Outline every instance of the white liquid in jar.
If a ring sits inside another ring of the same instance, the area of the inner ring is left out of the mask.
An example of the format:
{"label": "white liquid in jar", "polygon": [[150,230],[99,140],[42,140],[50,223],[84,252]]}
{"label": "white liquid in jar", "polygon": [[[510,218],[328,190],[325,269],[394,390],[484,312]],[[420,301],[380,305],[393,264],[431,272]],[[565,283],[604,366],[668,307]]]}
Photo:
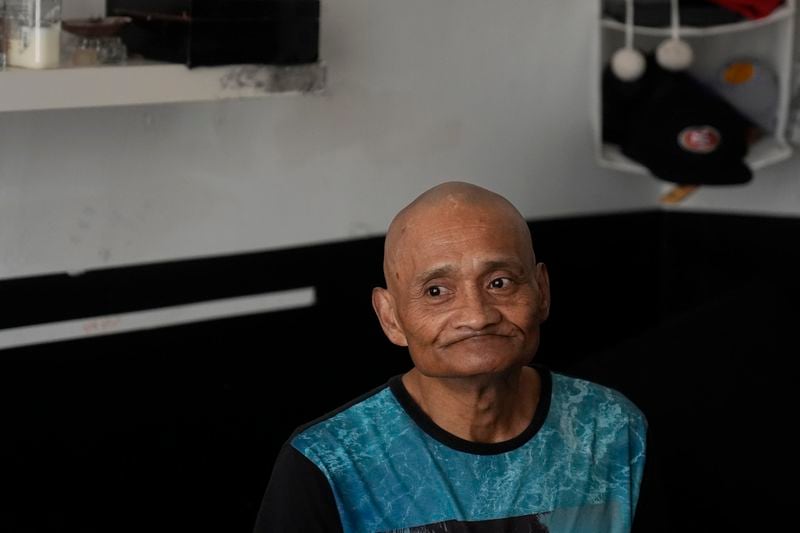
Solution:
{"label": "white liquid in jar", "polygon": [[60,23],[49,26],[29,27],[22,27],[18,38],[10,38],[8,44],[7,61],[10,66],[14,66],[34,69],[55,68],[59,66],[60,44],[60,34],[61,30]]}

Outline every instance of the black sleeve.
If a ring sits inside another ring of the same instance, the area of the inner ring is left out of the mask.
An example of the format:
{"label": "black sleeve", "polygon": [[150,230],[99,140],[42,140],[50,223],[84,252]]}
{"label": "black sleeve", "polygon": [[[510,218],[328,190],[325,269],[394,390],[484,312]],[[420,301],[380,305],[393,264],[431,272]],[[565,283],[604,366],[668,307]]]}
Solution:
{"label": "black sleeve", "polygon": [[338,511],[332,491],[327,479],[317,467],[288,443],[285,443],[276,460],[257,518],[254,533],[339,533],[343,531]]}
{"label": "black sleeve", "polygon": [[639,497],[635,512],[632,533],[670,533],[675,531],[672,526],[671,508],[668,493],[664,484],[663,469],[663,461],[660,457],[659,444],[658,439],[653,437],[652,429],[648,429],[647,438],[647,451],[642,482],[640,488]]}

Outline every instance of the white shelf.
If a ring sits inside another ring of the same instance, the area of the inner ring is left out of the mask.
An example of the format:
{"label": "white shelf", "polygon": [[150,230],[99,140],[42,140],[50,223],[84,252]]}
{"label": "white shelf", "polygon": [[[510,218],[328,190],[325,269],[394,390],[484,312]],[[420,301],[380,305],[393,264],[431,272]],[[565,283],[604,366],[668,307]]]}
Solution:
{"label": "white shelf", "polygon": [[199,67],[190,69],[183,65],[141,61],[122,66],[77,67],[39,70],[12,68],[0,72],[0,111],[38,110],[205,101],[224,99],[258,98],[281,93],[312,93],[321,91],[324,87],[326,68],[322,63],[292,66],[256,65],[234,65],[219,67]]}
{"label": "white shelf", "polygon": [[[789,158],[794,151],[786,139],[786,133],[791,91],[791,79],[796,0],[788,0],[768,16],[760,19],[707,27],[682,27],[680,33],[692,46],[696,56],[689,73],[702,82],[708,82],[711,78],[727,60],[743,57],[757,59],[773,69],[778,79],[778,98],[776,106],[776,125],[773,132],[748,147],[745,163],[754,171]],[[599,21],[598,44],[595,57],[594,74],[596,91],[593,95],[593,116],[596,159],[600,166],[633,173],[650,174],[646,168],[622,155],[618,146],[603,143],[601,138],[602,126],[601,92],[602,88],[602,71],[614,51],[624,46],[624,24],[614,20],[604,18]],[[645,52],[651,52],[666,38],[671,35],[670,27],[651,27],[635,26],[634,46]]]}

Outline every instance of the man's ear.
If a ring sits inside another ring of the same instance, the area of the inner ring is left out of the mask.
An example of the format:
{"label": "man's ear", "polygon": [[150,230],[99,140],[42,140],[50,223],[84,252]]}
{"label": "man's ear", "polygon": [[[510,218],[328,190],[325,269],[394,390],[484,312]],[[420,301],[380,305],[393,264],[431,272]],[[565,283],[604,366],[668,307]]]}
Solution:
{"label": "man's ear", "polygon": [[535,277],[539,292],[538,312],[540,321],[544,322],[549,317],[550,303],[550,295],[549,276],[547,268],[545,264],[540,262],[535,265]]}
{"label": "man's ear", "polygon": [[387,289],[379,287],[375,287],[372,292],[372,304],[384,332],[388,339],[394,344],[400,346],[409,346],[406,337],[397,319],[394,299]]}

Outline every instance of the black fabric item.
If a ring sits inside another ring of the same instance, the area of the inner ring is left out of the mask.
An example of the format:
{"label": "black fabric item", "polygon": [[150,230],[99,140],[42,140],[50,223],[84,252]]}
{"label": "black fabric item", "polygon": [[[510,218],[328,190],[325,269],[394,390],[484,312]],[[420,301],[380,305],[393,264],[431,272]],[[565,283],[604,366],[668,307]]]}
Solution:
{"label": "black fabric item", "polygon": [[671,515],[672,508],[669,498],[669,494],[665,487],[661,453],[659,449],[661,439],[653,436],[655,430],[649,426],[647,436],[646,459],[644,471],[632,527],[632,533],[672,533],[679,530],[673,522]]}
{"label": "black fabric item", "polygon": [[619,144],[623,154],[645,166],[654,176],[673,183],[717,185],[746,183],[752,179],[752,172],[744,161],[748,146],[748,138],[755,127],[727,102],[695,80],[687,72],[673,72],[660,68],[651,54],[647,62],[646,72],[642,79],[633,83],[621,81],[607,71],[603,78],[603,134],[605,142]]}
{"label": "black fabric item", "polygon": [[602,137],[604,142],[621,145],[627,136],[630,122],[635,111],[645,105],[650,95],[652,84],[652,69],[645,69],[644,73],[639,79],[632,81],[621,81],[608,66],[603,70],[602,87]]}
{"label": "black fabric item", "polygon": [[[680,0],[680,16],[681,24],[685,26],[705,27],[742,21],[745,17],[735,12],[705,0]],[[636,0],[634,4],[634,24],[641,26],[656,27],[667,27],[671,25],[670,0]],[[626,0],[603,0],[603,15],[624,23],[626,16]]]}
{"label": "black fabric item", "polygon": [[316,466],[287,442],[278,456],[255,524],[254,533],[294,532],[299,533],[341,533],[342,527],[334,497],[327,479]]}

